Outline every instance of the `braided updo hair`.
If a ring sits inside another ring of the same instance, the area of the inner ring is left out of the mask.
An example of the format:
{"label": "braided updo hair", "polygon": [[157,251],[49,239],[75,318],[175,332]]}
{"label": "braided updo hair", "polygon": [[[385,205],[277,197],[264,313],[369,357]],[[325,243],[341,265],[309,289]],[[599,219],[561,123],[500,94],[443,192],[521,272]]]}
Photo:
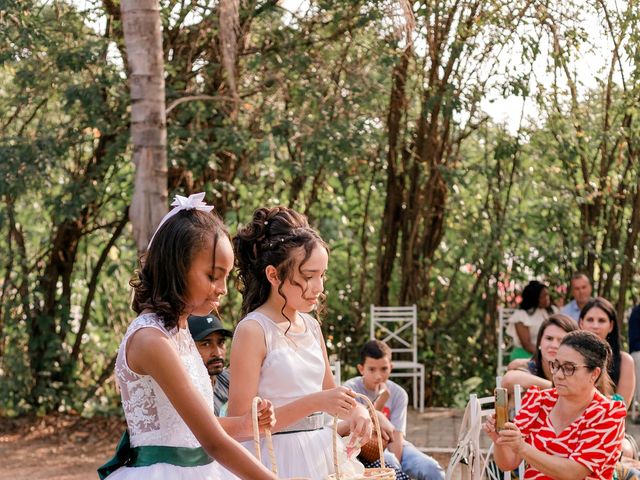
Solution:
{"label": "braided updo hair", "polygon": [[596,386],[600,392],[607,396],[611,396],[614,392],[614,385],[608,373],[608,367],[611,360],[612,354],[610,346],[593,333],[585,330],[575,330],[567,334],[562,340],[560,346],[566,346],[571,348],[581,355],[587,368],[592,371],[597,367],[601,369],[600,375],[596,382]]}
{"label": "braided updo hair", "polygon": [[[246,315],[266,302],[271,290],[271,285],[267,279],[265,269],[270,265],[276,268],[280,282],[288,281],[306,291],[307,286],[300,284],[294,280],[295,268],[299,272],[311,255],[312,251],[319,246],[329,250],[327,245],[316,231],[310,227],[306,217],[290,208],[279,206],[268,208],[261,208],[256,210],[250,223],[240,229],[233,239],[233,243],[238,271],[237,286],[243,295],[242,308],[242,315]],[[302,249],[303,259],[296,266],[296,255]],[[286,304],[287,300],[281,289],[282,283],[278,289]],[[318,302],[318,314],[322,311],[322,302]],[[282,314],[291,322],[284,314],[284,306]]]}

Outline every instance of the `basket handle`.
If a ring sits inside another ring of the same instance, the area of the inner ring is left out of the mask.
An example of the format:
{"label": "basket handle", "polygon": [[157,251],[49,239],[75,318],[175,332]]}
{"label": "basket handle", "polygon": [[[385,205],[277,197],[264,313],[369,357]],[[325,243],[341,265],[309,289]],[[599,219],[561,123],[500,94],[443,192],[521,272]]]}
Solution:
{"label": "basket handle", "polygon": [[[256,456],[259,462],[262,462],[261,457],[260,438],[258,422],[258,416],[257,407],[262,398],[255,396],[252,402],[252,417],[253,433],[254,445]],[[271,461],[271,471],[277,476],[278,473],[276,460],[272,441],[271,430],[266,428],[264,430],[269,457]]]}
{"label": "basket handle", "polygon": [[[365,395],[356,392],[356,397],[364,399],[374,423],[375,431],[377,438],[381,468],[386,468],[384,457],[384,449],[382,441],[380,426],[375,408],[369,398]],[[338,416],[334,416],[333,431],[333,451],[334,465],[336,477],[336,480],[340,480],[341,476],[338,459],[337,444],[338,430],[337,432]]]}

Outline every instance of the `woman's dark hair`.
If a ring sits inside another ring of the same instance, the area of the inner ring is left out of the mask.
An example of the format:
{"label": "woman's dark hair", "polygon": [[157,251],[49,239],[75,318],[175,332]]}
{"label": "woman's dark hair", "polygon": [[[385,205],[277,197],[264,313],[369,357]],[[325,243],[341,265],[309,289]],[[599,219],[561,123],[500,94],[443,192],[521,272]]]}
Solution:
{"label": "woman's dark hair", "polygon": [[538,377],[545,378],[545,374],[543,368],[543,362],[542,353],[540,349],[540,345],[545,331],[549,326],[553,325],[558,327],[568,333],[579,329],[578,324],[570,317],[566,315],[557,313],[550,316],[542,322],[538,331],[536,346],[536,353],[533,360],[535,365],[533,373]]}
{"label": "woman's dark hair", "polygon": [[[546,285],[536,280],[532,280],[524,287],[522,294],[522,299],[519,308],[526,311],[530,315],[532,315],[538,307],[539,304],[540,294],[544,289],[548,289]],[[550,305],[546,310],[550,313],[554,312],[553,311]]]}
{"label": "woman's dark hair", "polygon": [[611,396],[614,392],[613,384],[611,378],[608,373],[608,368],[611,362],[612,355],[612,351],[609,345],[592,332],[581,330],[577,330],[567,334],[561,342],[561,346],[566,346],[571,348],[577,352],[583,357],[586,368],[592,371],[597,367],[601,369],[600,375],[596,381],[597,388],[606,396]]}
{"label": "woman's dark hair", "polygon": [[619,328],[617,320],[617,315],[614,307],[609,301],[602,297],[596,297],[588,301],[581,310],[579,318],[579,323],[582,329],[581,323],[588,311],[595,307],[600,309],[605,312],[613,326],[611,332],[607,335],[606,340],[610,347],[612,352],[612,360],[609,366],[609,375],[617,387],[620,377],[620,364],[621,360],[620,349],[620,337]]}
{"label": "woman's dark hair", "polygon": [[187,290],[187,275],[194,257],[207,243],[213,242],[213,264],[215,264],[215,253],[220,236],[230,237],[225,227],[218,215],[193,209],[181,211],[171,217],[158,229],[148,250],[140,258],[140,266],[130,283],[134,291],[132,307],[137,314],[148,308],[162,318],[165,328],[169,330],[177,326],[179,317],[185,311]]}
{"label": "woman's dark hair", "polygon": [[[278,276],[283,283],[286,279],[306,292],[307,286],[298,284],[293,278],[297,251],[301,248],[304,255],[297,267],[299,273],[315,247],[321,246],[328,251],[328,247],[315,230],[310,227],[305,216],[289,208],[279,206],[270,208],[261,208],[255,211],[251,222],[239,230],[233,239],[238,275],[238,288],[243,293],[242,312],[243,316],[254,310],[266,302],[270,294],[271,286],[266,276],[265,268],[272,264],[277,270]],[[281,296],[288,302],[281,289],[282,283],[278,290]],[[318,302],[318,309],[320,314],[322,302]],[[284,313],[284,305],[282,314],[291,322]]]}

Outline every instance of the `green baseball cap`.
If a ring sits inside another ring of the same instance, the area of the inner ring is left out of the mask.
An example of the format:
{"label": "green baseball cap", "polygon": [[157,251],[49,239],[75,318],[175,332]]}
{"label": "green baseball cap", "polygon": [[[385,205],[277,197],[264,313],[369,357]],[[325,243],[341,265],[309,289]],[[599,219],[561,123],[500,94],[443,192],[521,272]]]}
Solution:
{"label": "green baseball cap", "polygon": [[192,336],[195,341],[200,341],[212,333],[217,332],[223,335],[223,336],[232,337],[233,333],[224,327],[221,321],[214,315],[210,314],[211,315],[202,316],[190,315],[188,318],[188,326]]}

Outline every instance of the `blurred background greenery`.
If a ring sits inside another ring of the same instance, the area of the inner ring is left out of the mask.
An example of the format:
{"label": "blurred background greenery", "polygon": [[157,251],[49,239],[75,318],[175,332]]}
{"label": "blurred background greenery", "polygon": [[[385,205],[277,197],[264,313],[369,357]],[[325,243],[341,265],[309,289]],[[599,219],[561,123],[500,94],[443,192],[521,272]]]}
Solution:
{"label": "blurred background greenery", "polygon": [[[532,277],[548,282],[554,300],[568,300],[567,283],[576,268],[593,276],[597,292],[613,301],[621,313],[637,301],[638,232],[640,228],[640,109],[638,2],[487,0],[393,2],[385,0],[330,0],[299,2],[247,0],[238,3],[235,62],[235,92],[231,92],[221,57],[218,1],[162,1],[161,8],[165,65],[170,196],[204,191],[234,233],[257,206],[285,204],[305,213],[331,246],[327,312],[322,321],[330,353],[341,359],[347,376],[354,373],[359,346],[368,338],[369,304],[419,305],[419,355],[426,368],[426,403],[443,406],[463,404],[469,389],[491,388],[495,374],[497,306],[515,306],[521,288]],[[80,1],[1,0],[0,11],[0,413],[6,415],[72,410],[86,415],[119,413],[119,400],[112,374],[118,344],[132,315],[128,282],[138,260],[128,218],[134,176],[129,139],[129,90],[118,0]],[[221,314],[230,326],[239,320],[239,297],[232,287]],[[513,109],[507,122],[487,114],[499,99],[509,99]]]}

